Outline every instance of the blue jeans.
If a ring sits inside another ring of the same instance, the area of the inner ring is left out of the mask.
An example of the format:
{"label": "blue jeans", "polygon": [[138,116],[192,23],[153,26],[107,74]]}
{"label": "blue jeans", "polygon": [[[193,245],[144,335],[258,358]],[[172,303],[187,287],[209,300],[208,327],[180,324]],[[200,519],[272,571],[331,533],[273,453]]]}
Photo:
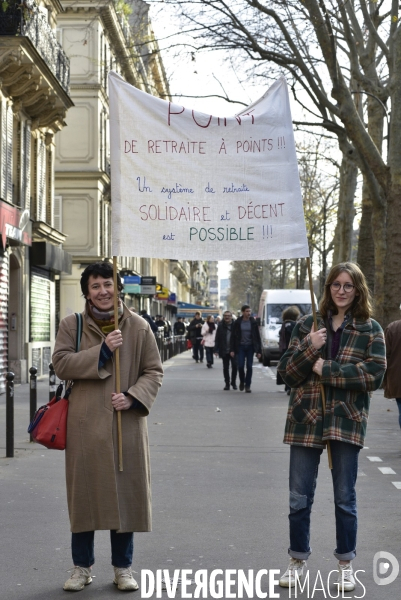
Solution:
{"label": "blue jeans", "polygon": [[399,416],[399,425],[401,429],[401,398],[396,398],[397,406],[398,404]]}
{"label": "blue jeans", "polygon": [[[290,512],[289,516],[290,530],[290,544],[289,553],[291,557],[301,560],[307,560],[311,552],[310,543],[310,516],[313,503],[319,464],[322,450],[315,448],[299,446],[291,446],[290,459]],[[330,440],[333,468],[332,475],[334,495],[336,530],[336,548],[334,554],[338,560],[352,560],[356,555],[357,519],[357,511],[355,486],[357,478],[359,447],[353,444]]]}
{"label": "blue jeans", "polygon": [[[114,567],[125,568],[132,566],[133,554],[133,532],[118,533],[114,530],[110,530],[111,552],[111,563]],[[91,567],[95,562],[94,551],[94,531],[87,531],[89,532],[72,533],[71,546],[73,562],[74,566],[79,566],[87,568]]]}
{"label": "blue jeans", "polygon": [[207,364],[213,365],[214,363],[214,358],[213,353],[214,347],[211,347],[205,346]]}
{"label": "blue jeans", "polygon": [[[253,363],[254,349],[253,345],[240,345],[238,353],[238,370],[240,382],[245,384],[246,387],[250,387],[252,378],[252,367]],[[245,373],[245,360],[246,362],[246,376]]]}

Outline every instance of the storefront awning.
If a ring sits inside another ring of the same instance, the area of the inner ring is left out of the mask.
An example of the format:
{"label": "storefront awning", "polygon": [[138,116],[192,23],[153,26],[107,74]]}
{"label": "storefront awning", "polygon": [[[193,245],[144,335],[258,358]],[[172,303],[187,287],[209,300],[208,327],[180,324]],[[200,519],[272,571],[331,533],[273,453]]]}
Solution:
{"label": "storefront awning", "polygon": [[210,315],[215,317],[220,315],[220,312],[218,308],[188,303],[186,303],[179,301],[177,304],[177,318],[193,318],[196,311],[202,312],[203,317]]}

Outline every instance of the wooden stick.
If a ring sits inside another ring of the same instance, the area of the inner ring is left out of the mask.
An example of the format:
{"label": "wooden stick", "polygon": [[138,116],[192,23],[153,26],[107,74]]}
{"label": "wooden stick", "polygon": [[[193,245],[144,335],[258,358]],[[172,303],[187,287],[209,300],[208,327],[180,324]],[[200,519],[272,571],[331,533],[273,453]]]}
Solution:
{"label": "wooden stick", "polygon": [[[309,280],[309,284],[311,296],[312,309],[314,322],[314,330],[316,331],[318,330],[317,319],[317,315],[314,294],[313,288],[312,275],[310,261],[310,257],[307,257],[307,265]],[[324,386],[321,382],[320,386],[322,402],[322,407],[323,427],[324,425],[324,419],[326,410],[325,393]],[[332,459],[330,443],[328,440],[325,445],[327,445],[328,461],[329,468],[332,469]]]}
{"label": "wooden stick", "polygon": [[[117,275],[117,257],[113,255],[113,271],[114,293],[114,327],[116,331],[119,327],[118,318],[118,298]],[[118,443],[119,471],[123,472],[123,458],[122,435],[122,430],[121,411],[117,411],[117,421]],[[120,371],[119,348],[117,348],[114,353],[115,361],[115,390],[118,395],[121,392],[120,377]]]}

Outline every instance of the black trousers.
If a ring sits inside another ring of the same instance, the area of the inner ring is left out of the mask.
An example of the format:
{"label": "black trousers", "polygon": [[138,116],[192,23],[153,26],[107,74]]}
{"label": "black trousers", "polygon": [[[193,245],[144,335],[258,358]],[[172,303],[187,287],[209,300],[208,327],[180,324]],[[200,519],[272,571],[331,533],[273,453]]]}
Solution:
{"label": "black trousers", "polygon": [[[237,375],[237,363],[236,356],[232,357],[228,353],[222,357],[223,365],[223,372],[224,378],[226,385],[235,384]],[[231,381],[230,378],[230,372],[229,374],[230,362],[231,364]]]}
{"label": "black trousers", "polygon": [[193,348],[193,355],[196,361],[197,360],[203,360],[204,356],[204,348],[202,344],[201,345],[202,339],[203,338],[192,338]]}

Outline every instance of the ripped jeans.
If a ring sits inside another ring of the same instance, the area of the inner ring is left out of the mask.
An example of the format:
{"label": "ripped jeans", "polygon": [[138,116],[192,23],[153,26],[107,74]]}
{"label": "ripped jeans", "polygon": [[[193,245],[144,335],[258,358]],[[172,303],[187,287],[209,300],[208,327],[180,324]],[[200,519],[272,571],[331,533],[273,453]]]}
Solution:
{"label": "ripped jeans", "polygon": [[[307,560],[311,552],[310,543],[310,516],[313,503],[320,459],[323,449],[292,445],[290,453],[290,512],[289,516],[290,532],[290,547],[288,551],[291,557],[302,560]],[[334,554],[338,560],[352,560],[356,555],[357,519],[356,493],[355,488],[358,466],[358,458],[360,447],[353,444],[330,440],[333,468],[332,475],[334,495],[336,530],[336,547]]]}

